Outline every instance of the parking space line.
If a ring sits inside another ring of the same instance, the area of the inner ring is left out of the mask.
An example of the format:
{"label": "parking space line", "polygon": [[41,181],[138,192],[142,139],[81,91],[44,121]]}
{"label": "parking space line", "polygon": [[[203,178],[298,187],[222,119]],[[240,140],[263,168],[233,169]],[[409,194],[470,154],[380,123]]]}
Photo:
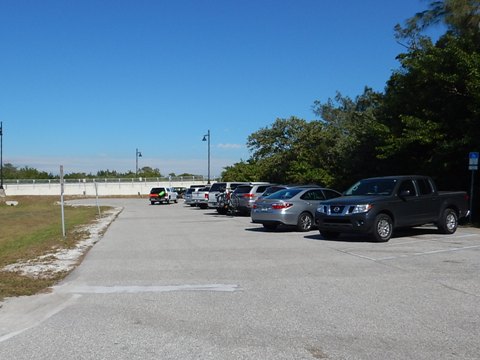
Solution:
{"label": "parking space line", "polygon": [[478,248],[480,248],[480,245],[475,245],[471,246],[460,247],[445,249],[441,249],[429,251],[421,252],[410,254],[406,254],[402,255],[385,257],[381,258],[374,259],[374,261],[380,261],[393,260],[393,259],[410,257],[419,256],[430,255],[434,254],[443,253],[453,252],[471,249]]}

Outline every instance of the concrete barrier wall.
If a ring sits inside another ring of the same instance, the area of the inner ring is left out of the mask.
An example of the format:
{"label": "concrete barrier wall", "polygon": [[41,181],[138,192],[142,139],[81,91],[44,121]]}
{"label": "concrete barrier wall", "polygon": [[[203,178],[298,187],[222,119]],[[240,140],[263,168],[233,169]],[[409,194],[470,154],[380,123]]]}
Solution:
{"label": "concrete barrier wall", "polygon": [[[100,196],[131,195],[148,195],[152,187],[184,187],[188,188],[192,185],[201,185],[205,183],[204,181],[173,181],[169,182],[155,181],[130,182],[126,181],[98,181],[94,182],[80,181],[77,183],[64,183],[64,195]],[[4,184],[4,188],[6,196],[42,195],[61,195],[61,186],[58,182],[46,183],[37,183],[33,182],[27,184],[23,183],[11,184]]]}

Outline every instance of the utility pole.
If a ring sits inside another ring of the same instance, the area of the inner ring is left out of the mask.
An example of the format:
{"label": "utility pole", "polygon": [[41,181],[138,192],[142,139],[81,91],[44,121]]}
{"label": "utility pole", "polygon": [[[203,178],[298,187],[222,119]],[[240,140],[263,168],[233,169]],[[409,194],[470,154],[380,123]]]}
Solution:
{"label": "utility pole", "polygon": [[138,158],[143,156],[142,155],[142,154],[138,149],[137,147],[136,152],[136,169],[135,174],[137,177],[138,173]]}
{"label": "utility pole", "polygon": [[210,184],[210,130],[208,130],[207,134],[203,137],[202,141],[207,141],[208,139],[208,171],[207,184]]}

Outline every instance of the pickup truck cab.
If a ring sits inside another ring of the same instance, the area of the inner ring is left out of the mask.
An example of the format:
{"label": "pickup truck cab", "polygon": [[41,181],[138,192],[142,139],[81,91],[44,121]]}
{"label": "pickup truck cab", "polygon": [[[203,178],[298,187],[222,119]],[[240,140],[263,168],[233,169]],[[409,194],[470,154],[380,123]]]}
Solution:
{"label": "pickup truck cab", "polygon": [[360,180],[345,192],[344,196],[326,201],[320,203],[315,214],[315,222],[323,238],[336,238],[341,233],[360,233],[372,235],[375,240],[380,242],[389,240],[395,228],[419,226],[433,222],[443,234],[452,234],[456,231],[458,224],[458,219],[469,215],[468,204],[468,197],[466,192],[438,192],[432,178],[424,176],[413,175],[411,176],[393,176],[372,178]]}

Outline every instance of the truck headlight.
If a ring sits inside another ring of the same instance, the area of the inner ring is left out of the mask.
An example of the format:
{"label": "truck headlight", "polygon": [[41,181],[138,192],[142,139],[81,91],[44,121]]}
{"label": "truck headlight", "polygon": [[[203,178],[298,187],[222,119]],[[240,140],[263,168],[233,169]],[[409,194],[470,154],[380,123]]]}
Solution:
{"label": "truck headlight", "polygon": [[326,214],[327,212],[327,206],[325,205],[321,205],[317,208],[317,212]]}
{"label": "truck headlight", "polygon": [[373,206],[374,205],[368,204],[363,204],[359,205],[355,205],[355,206],[351,213],[353,214],[364,213],[369,211]]}

